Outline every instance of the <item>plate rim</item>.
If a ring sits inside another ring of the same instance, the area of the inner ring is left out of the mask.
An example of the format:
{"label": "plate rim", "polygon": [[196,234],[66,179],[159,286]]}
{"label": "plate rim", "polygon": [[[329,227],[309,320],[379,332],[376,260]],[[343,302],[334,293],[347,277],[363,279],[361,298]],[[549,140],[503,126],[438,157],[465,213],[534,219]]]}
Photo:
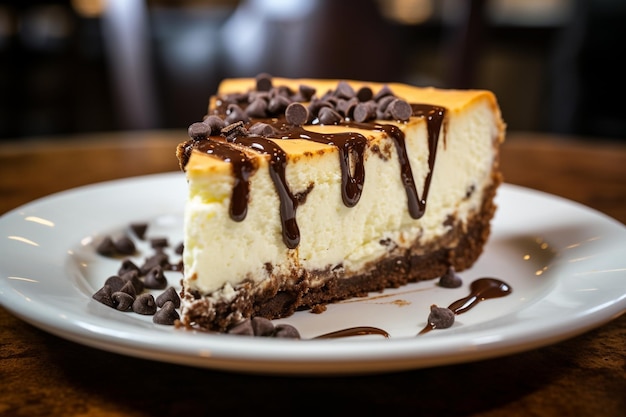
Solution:
{"label": "plate rim", "polygon": [[[576,318],[581,322],[574,328],[564,330],[560,328],[558,320],[543,325],[544,335],[517,334],[517,343],[512,344],[510,338],[506,340],[488,340],[488,331],[475,331],[476,337],[485,337],[485,342],[473,351],[457,351],[450,357],[437,352],[449,352],[449,345],[463,339],[467,335],[451,335],[429,341],[430,349],[416,357],[410,353],[415,344],[415,339],[369,340],[365,343],[352,340],[311,340],[301,341],[266,339],[256,339],[253,345],[263,347],[256,355],[249,349],[250,343],[233,343],[232,335],[212,335],[176,334],[190,344],[181,343],[189,347],[175,352],[157,342],[164,332],[151,332],[143,343],[133,339],[117,338],[114,343],[106,343],[105,336],[111,337],[100,329],[90,329],[91,321],[51,319],[47,311],[33,310],[23,298],[10,298],[6,293],[11,287],[11,283],[4,273],[4,262],[0,269],[0,305],[22,320],[43,330],[61,337],[87,346],[141,358],[192,366],[252,373],[295,374],[354,374],[395,371],[471,361],[511,354],[555,343],[583,333],[614,319],[626,311],[626,292],[601,308]],[[184,175],[179,172],[167,172],[94,183],[62,191],[39,198],[5,213],[0,218],[0,231],[4,231],[7,222],[21,213],[44,208],[52,202],[57,202],[89,192],[96,192],[121,186],[135,186],[138,182],[183,181]],[[622,223],[602,212],[563,197],[513,184],[503,183],[497,196],[509,193],[531,195],[536,198],[545,199],[579,210],[592,218],[609,226],[617,227],[622,239],[626,234],[626,228]],[[208,353],[206,346],[202,350],[203,342],[214,348]],[[304,348],[293,349],[293,343],[303,344]],[[545,336],[546,329],[554,330],[550,336]],[[311,352],[318,353],[314,361],[310,356]],[[246,357],[238,357],[242,347]]]}

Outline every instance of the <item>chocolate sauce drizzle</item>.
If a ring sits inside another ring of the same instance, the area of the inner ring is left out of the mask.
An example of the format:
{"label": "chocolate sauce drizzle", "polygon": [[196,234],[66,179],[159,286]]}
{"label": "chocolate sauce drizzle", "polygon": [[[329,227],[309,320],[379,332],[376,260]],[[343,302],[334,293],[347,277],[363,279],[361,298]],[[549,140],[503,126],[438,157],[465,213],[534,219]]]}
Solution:
{"label": "chocolate sauce drizzle", "polygon": [[[465,313],[482,301],[489,299],[497,298],[509,295],[513,290],[507,283],[495,278],[481,278],[472,282],[470,286],[470,294],[463,298],[455,301],[448,307],[456,315]],[[390,336],[387,331],[376,327],[364,326],[358,326],[338,330],[320,335],[312,339],[325,339],[369,335],[381,335],[388,339]],[[432,323],[428,323],[417,335],[422,335],[436,328]]]}
{"label": "chocolate sauce drizzle", "polygon": [[[270,174],[280,198],[280,215],[282,227],[283,240],[288,248],[294,249],[299,245],[300,233],[296,218],[296,214],[299,202],[291,190],[285,176],[287,157],[283,149],[274,141],[267,138],[283,140],[303,139],[334,146],[338,149],[342,180],[341,190],[343,203],[348,207],[354,207],[360,200],[365,180],[365,160],[364,155],[367,144],[367,138],[356,132],[343,132],[331,134],[325,134],[309,131],[302,127],[287,124],[284,115],[277,118],[255,120],[270,124],[277,133],[267,137],[248,135],[238,136],[228,141],[234,144],[241,145],[249,151],[270,155]],[[445,108],[426,104],[411,104],[413,117],[426,118],[429,153],[428,157],[429,171],[425,179],[420,196],[415,183],[406,147],[404,133],[396,125],[376,123],[362,123],[343,121],[340,125],[357,129],[379,131],[384,132],[393,140],[399,160],[402,183],[406,191],[409,212],[413,219],[420,219],[424,215],[432,176],[434,170],[438,143],[445,117]],[[235,221],[242,221],[246,218],[249,196],[249,177],[257,168],[252,157],[236,147],[224,142],[224,138],[211,136],[206,140],[194,141],[193,148],[231,162],[235,179],[230,208],[230,216]]]}
{"label": "chocolate sauce drizzle", "polygon": [[[470,284],[470,294],[467,296],[452,303],[448,308],[456,315],[464,313],[476,306],[480,302],[489,299],[502,297],[508,295],[512,292],[512,288],[507,283],[495,278],[480,278]],[[436,328],[432,323],[428,323],[418,334],[419,335],[424,334]]]}
{"label": "chocolate sauce drizzle", "polygon": [[230,217],[235,221],[240,221],[244,220],[247,214],[247,209],[250,189],[249,180],[250,175],[256,171],[255,163],[243,152],[222,141],[212,140],[207,140],[196,143],[195,148],[204,152],[215,156],[226,162],[231,162],[235,180],[230,205]]}

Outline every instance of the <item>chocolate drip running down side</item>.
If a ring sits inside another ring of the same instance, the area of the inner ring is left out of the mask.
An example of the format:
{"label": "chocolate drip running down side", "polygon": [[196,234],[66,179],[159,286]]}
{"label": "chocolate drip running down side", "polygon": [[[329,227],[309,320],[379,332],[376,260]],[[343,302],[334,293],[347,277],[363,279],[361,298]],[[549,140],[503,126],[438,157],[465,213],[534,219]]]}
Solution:
{"label": "chocolate drip running down side", "polygon": [[[271,125],[275,133],[267,136],[240,134],[226,142],[222,136],[210,136],[203,140],[191,140],[191,146],[185,146],[182,167],[186,164],[193,149],[209,154],[232,163],[235,182],[231,198],[230,217],[236,221],[242,221],[246,217],[249,193],[249,177],[255,172],[256,168],[253,158],[229,143],[240,145],[250,151],[270,156],[270,174],[280,199],[280,217],[282,226],[283,240],[288,248],[293,249],[299,245],[300,235],[296,214],[299,202],[291,190],[285,176],[287,160],[286,154],[277,142],[282,140],[301,139],[308,140],[336,147],[339,152],[339,160],[342,176],[342,200],[347,207],[354,207],[360,199],[365,180],[365,152],[367,144],[367,138],[356,132],[349,131],[331,134],[318,133],[287,123],[284,114],[274,118],[257,118],[246,123],[248,127],[257,121]],[[413,219],[420,219],[425,213],[429,189],[434,170],[438,143],[444,124],[446,110],[441,107],[425,104],[411,104],[412,116],[426,119],[427,130],[429,171],[425,178],[421,197],[415,183],[406,147],[405,136],[401,129],[395,125],[373,122],[353,122],[348,119],[337,123],[348,128],[367,130],[383,131],[393,140],[399,160],[402,183],[406,191],[409,212]]]}

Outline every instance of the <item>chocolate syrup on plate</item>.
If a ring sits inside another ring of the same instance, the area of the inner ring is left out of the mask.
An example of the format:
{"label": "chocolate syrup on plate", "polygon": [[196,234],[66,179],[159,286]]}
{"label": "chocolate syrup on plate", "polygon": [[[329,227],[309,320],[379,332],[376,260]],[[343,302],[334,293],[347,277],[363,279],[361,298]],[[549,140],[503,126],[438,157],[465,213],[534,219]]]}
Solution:
{"label": "chocolate syrup on plate", "polygon": [[[508,295],[512,292],[512,288],[507,283],[495,278],[486,277],[478,279],[472,282],[470,286],[470,293],[465,297],[453,302],[448,308],[456,315],[465,313],[482,301],[489,299],[504,297]],[[385,330],[375,327],[365,326],[358,326],[339,330],[317,336],[313,339],[324,339],[368,335],[382,335],[388,339],[389,335]],[[432,323],[428,323],[417,335],[422,335],[436,328]]]}

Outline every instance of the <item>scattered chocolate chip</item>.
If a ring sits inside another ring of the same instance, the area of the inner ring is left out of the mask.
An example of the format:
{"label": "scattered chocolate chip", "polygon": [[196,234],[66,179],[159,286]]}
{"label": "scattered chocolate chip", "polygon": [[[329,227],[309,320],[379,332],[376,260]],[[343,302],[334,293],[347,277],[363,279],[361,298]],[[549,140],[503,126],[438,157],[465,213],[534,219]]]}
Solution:
{"label": "scattered chocolate chip", "polygon": [[279,114],[284,113],[286,109],[291,102],[288,98],[282,95],[277,95],[272,97],[268,105],[267,109],[270,114],[275,115]]}
{"label": "scattered chocolate chip", "polygon": [[137,222],[135,223],[131,223],[130,226],[131,231],[141,240],[144,240],[148,228],[148,224],[144,222]]}
{"label": "scattered chocolate chip", "polygon": [[287,324],[280,324],[275,326],[274,337],[279,338],[286,338],[299,339],[300,335],[298,331],[294,326]]}
{"label": "scattered chocolate chip", "polygon": [[157,310],[157,306],[154,298],[152,294],[148,293],[143,293],[136,297],[132,305],[132,310],[136,313],[144,315],[150,315],[154,314]]}
{"label": "scattered chocolate chip", "polygon": [[319,111],[318,116],[319,122],[324,125],[337,124],[342,120],[342,116],[337,112],[331,108],[327,107],[322,107]]}
{"label": "scattered chocolate chip", "polygon": [[256,76],[256,90],[259,91],[269,91],[272,87],[273,83],[272,82],[272,77],[270,74],[266,73],[261,73]]}
{"label": "scattered chocolate chip", "polygon": [[301,96],[302,100],[306,102],[311,100],[311,98],[315,95],[316,91],[317,90],[313,87],[307,85],[301,84],[299,87],[299,92]]}
{"label": "scattered chocolate chip", "polygon": [[163,267],[159,265],[157,265],[150,270],[146,275],[144,279],[144,284],[145,288],[154,289],[162,289],[166,288],[167,284],[167,279],[164,274]]}
{"label": "scattered chocolate chip", "polygon": [[184,244],[183,242],[179,242],[179,243],[175,248],[174,252],[179,255],[183,255],[182,254],[184,250]]}
{"label": "scattered chocolate chip", "polygon": [[392,95],[388,95],[383,97],[377,101],[373,101],[377,106],[377,111],[381,112],[383,115],[386,112],[391,102],[398,99],[396,97]]}
{"label": "scattered chocolate chip", "polygon": [[217,135],[220,133],[221,129],[225,127],[226,126],[226,122],[220,117],[216,115],[209,115],[204,119],[204,123],[209,126],[210,130],[210,135]]}
{"label": "scattered chocolate chip", "polygon": [[353,114],[354,120],[360,123],[376,118],[376,105],[373,101],[369,101],[365,102],[358,103],[354,109]]}
{"label": "scattered chocolate chip", "polygon": [[371,88],[366,86],[363,86],[358,90],[356,94],[356,98],[361,102],[365,102],[371,100],[373,97],[373,92]]}
{"label": "scattered chocolate chip", "polygon": [[195,122],[188,127],[188,136],[195,140],[204,140],[211,135],[211,129],[209,125],[203,122]]}
{"label": "scattered chocolate chip", "polygon": [[296,126],[300,126],[306,123],[309,117],[309,114],[307,109],[302,103],[295,102],[288,105],[285,111],[285,116],[288,123]]}
{"label": "scattered chocolate chip", "polygon": [[255,336],[266,336],[264,337],[272,336],[274,332],[274,326],[272,322],[268,319],[261,317],[253,317],[251,320],[251,325]]}
{"label": "scattered chocolate chip", "polygon": [[141,275],[145,275],[149,273],[155,266],[165,267],[169,264],[169,259],[168,255],[164,252],[156,252],[155,254],[145,259],[145,261],[139,269]]}
{"label": "scattered chocolate chip", "polygon": [[273,135],[275,133],[274,128],[270,125],[266,123],[260,122],[258,122],[249,127],[249,133],[254,135],[265,136],[265,137]]}
{"label": "scattered chocolate chip", "polygon": [[139,294],[144,290],[144,286],[143,282],[139,279],[139,274],[137,270],[130,270],[120,275],[121,278],[125,281],[129,282],[134,286],[136,295],[137,294]]}
{"label": "scattered chocolate chip", "polygon": [[174,288],[170,286],[166,290],[156,297],[156,303],[158,307],[163,307],[164,303],[168,301],[173,302],[174,306],[179,309],[180,305],[180,297]]}
{"label": "scattered chocolate chip", "polygon": [[319,112],[322,108],[327,107],[332,108],[332,105],[328,102],[323,100],[317,99],[315,99],[310,102],[308,107],[309,113],[312,117],[317,117],[319,113]]}
{"label": "scattered chocolate chip", "polygon": [[136,288],[131,279],[127,281],[124,281],[124,285],[117,291],[115,292],[123,292],[133,297],[133,299],[135,298],[137,293]]}
{"label": "scattered chocolate chip", "polygon": [[120,311],[126,311],[130,310],[136,298],[125,292],[117,291],[119,292],[114,292],[111,296],[115,308]]}
{"label": "scattered chocolate chip", "polygon": [[140,272],[140,268],[131,260],[129,259],[125,259],[118,270],[118,275],[120,275],[121,276],[130,271],[135,271],[138,273]]}
{"label": "scattered chocolate chip", "polygon": [[228,125],[222,129],[222,134],[226,128],[229,124],[233,124],[238,122],[242,122],[242,126],[249,121],[249,116],[245,112],[239,105],[235,104],[230,104],[227,108],[225,121]]}
{"label": "scattered chocolate chip", "polygon": [[447,270],[440,278],[438,282],[438,285],[445,288],[459,288],[462,284],[462,278],[458,274],[457,275],[453,266],[449,266]]}
{"label": "scattered chocolate chip", "polygon": [[105,281],[104,285],[108,285],[111,289],[112,292],[120,291],[126,282],[120,276],[116,275],[112,275]]}
{"label": "scattered chocolate chip", "polygon": [[245,111],[248,116],[253,117],[259,118],[263,118],[267,117],[267,113],[268,103],[265,99],[261,98],[257,98],[246,107]]}
{"label": "scattered chocolate chip", "polygon": [[403,100],[399,99],[394,99],[389,105],[387,109],[392,119],[396,120],[405,121],[409,119],[412,113],[412,109],[409,103]]}
{"label": "scattered chocolate chip", "polygon": [[355,97],[356,94],[354,90],[350,84],[346,81],[340,79],[334,93],[335,96],[340,98],[349,99],[353,97]]}
{"label": "scattered chocolate chip", "polygon": [[343,116],[348,118],[352,118],[354,109],[359,102],[357,98],[354,97],[348,100],[341,99],[337,102],[336,109]]}
{"label": "scattered chocolate chip", "polygon": [[428,317],[428,323],[432,325],[435,329],[442,329],[451,327],[454,323],[455,319],[455,315],[453,311],[448,308],[444,307],[439,307],[433,304],[430,308],[430,313]]}
{"label": "scattered chocolate chip", "polygon": [[388,85],[384,85],[374,96],[373,98],[376,102],[377,101],[386,96],[395,94],[393,92]]}
{"label": "scattered chocolate chip", "polygon": [[229,334],[249,336],[254,336],[254,331],[250,319],[246,319],[234,325],[226,331]]}
{"label": "scattered chocolate chip", "polygon": [[135,244],[132,239],[125,235],[118,238],[113,241],[116,250],[119,254],[126,255],[131,255],[136,252],[136,248]]}
{"label": "scattered chocolate chip", "polygon": [[115,308],[115,304],[112,298],[112,294],[111,287],[106,284],[96,292],[92,297],[95,300],[110,307]]}
{"label": "scattered chocolate chip", "polygon": [[180,317],[172,301],[168,301],[153,315],[153,321],[155,324],[168,325],[174,325],[176,321],[180,319]]}
{"label": "scattered chocolate chip", "polygon": [[96,248],[96,252],[101,255],[106,256],[112,256],[116,254],[116,249],[113,241],[111,237],[109,236],[105,236],[101,241]]}
{"label": "scattered chocolate chip", "polygon": [[150,241],[151,248],[156,249],[160,249],[165,248],[169,246],[169,242],[167,238],[165,237],[159,237],[157,238],[152,238]]}

